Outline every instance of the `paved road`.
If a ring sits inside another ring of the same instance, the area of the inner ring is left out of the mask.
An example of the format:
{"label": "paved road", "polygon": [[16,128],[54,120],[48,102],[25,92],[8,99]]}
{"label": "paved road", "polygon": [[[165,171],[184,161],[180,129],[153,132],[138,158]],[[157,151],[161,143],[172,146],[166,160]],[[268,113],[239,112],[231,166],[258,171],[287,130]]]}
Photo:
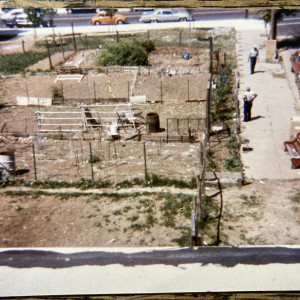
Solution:
{"label": "paved road", "polygon": [[[241,9],[193,9],[193,15],[196,21],[213,21],[228,20],[243,19],[245,15],[245,10]],[[59,14],[55,16],[55,28],[62,27],[71,26],[71,21],[75,27],[80,26],[93,26],[90,24],[92,17],[96,14],[94,12],[90,13]],[[278,24],[278,35],[300,35],[300,10],[297,10],[296,15],[288,17]],[[126,10],[120,12],[127,17],[129,24],[139,24],[139,18],[142,13],[141,11],[130,11]],[[249,10],[249,18],[254,18],[255,16],[253,10]],[[0,29],[5,29],[6,28],[2,21],[0,24]]]}

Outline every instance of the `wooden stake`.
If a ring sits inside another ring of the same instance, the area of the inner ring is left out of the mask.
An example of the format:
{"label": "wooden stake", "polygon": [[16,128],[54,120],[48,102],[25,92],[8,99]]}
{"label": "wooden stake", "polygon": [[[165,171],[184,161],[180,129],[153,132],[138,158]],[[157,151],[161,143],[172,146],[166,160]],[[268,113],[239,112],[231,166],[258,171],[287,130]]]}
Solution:
{"label": "wooden stake", "polygon": [[63,58],[64,61],[65,59],[65,57],[63,45],[62,41],[61,34],[59,34],[60,39],[60,43],[61,51]]}
{"label": "wooden stake", "polygon": [[46,44],[48,56],[49,62],[50,71],[51,70],[53,69],[51,58],[51,55],[48,42],[47,37],[46,39]]}
{"label": "wooden stake", "polygon": [[96,93],[95,80],[93,83],[94,97],[94,102],[95,104],[97,100]]}
{"label": "wooden stake", "polygon": [[76,43],[75,35],[74,30],[73,22],[71,22],[72,31],[73,41],[74,51],[77,52]]}
{"label": "wooden stake", "polygon": [[86,50],[88,50],[88,41],[87,34],[85,35],[86,45]]}
{"label": "wooden stake", "polygon": [[93,158],[92,147],[91,142],[89,142],[90,152],[90,157],[91,169],[92,181],[94,181],[94,177],[93,166]]}
{"label": "wooden stake", "polygon": [[23,53],[26,53],[25,48],[25,44],[24,46],[25,43],[23,39],[22,40],[22,47]]}
{"label": "wooden stake", "polygon": [[33,154],[34,169],[35,182],[36,180],[37,182],[37,172],[36,165],[35,150],[35,146],[33,142],[32,146]]}
{"label": "wooden stake", "polygon": [[146,152],[146,147],[145,142],[143,142],[143,146],[144,158],[144,165],[145,181],[149,180],[148,179],[147,167]]}

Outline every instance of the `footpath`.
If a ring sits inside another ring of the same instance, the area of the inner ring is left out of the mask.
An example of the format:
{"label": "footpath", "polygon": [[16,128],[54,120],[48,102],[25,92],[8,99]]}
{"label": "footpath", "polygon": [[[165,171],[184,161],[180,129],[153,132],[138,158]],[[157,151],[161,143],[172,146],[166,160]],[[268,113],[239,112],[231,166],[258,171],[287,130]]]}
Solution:
{"label": "footpath", "polygon": [[[254,101],[252,111],[252,120],[248,122],[241,122],[241,139],[245,144],[241,145],[254,149],[250,151],[241,152],[241,157],[244,168],[244,173],[246,181],[250,179],[260,180],[267,179],[300,179],[300,169],[292,169],[289,154],[284,151],[283,142],[289,140],[291,121],[292,116],[300,115],[296,108],[299,107],[299,100],[291,85],[290,69],[287,55],[283,56],[284,63],[266,63],[266,39],[265,30],[237,28],[237,41],[238,69],[240,76],[240,88],[239,92],[241,119],[243,121],[243,104],[242,97],[247,87],[259,95]],[[248,61],[248,57],[250,50],[256,44],[259,49],[259,59],[256,65],[255,73],[250,76],[250,64]],[[279,74],[283,75],[278,77]]]}

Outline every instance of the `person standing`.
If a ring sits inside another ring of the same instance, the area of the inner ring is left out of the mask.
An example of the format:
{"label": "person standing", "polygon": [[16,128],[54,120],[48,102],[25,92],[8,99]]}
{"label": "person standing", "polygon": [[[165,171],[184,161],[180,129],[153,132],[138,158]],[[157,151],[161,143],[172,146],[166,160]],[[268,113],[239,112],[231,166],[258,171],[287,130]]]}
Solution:
{"label": "person standing", "polygon": [[250,120],[251,118],[251,111],[254,99],[257,97],[257,94],[253,92],[252,93],[249,86],[248,88],[247,86],[246,91],[243,96],[244,106],[244,122],[246,122]]}
{"label": "person standing", "polygon": [[257,59],[259,55],[259,50],[258,52],[257,46],[253,46],[249,54],[248,61],[249,62],[250,60],[250,74],[253,74],[255,69],[255,64],[256,66]]}

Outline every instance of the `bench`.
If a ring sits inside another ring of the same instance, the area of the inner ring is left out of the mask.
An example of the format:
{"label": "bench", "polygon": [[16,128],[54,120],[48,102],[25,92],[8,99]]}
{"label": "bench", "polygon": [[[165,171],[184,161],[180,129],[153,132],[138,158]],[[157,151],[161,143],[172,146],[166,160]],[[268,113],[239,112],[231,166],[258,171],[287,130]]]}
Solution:
{"label": "bench", "polygon": [[284,142],[285,150],[286,152],[287,150],[291,159],[292,167],[294,169],[300,166],[300,132],[299,132],[294,140]]}

